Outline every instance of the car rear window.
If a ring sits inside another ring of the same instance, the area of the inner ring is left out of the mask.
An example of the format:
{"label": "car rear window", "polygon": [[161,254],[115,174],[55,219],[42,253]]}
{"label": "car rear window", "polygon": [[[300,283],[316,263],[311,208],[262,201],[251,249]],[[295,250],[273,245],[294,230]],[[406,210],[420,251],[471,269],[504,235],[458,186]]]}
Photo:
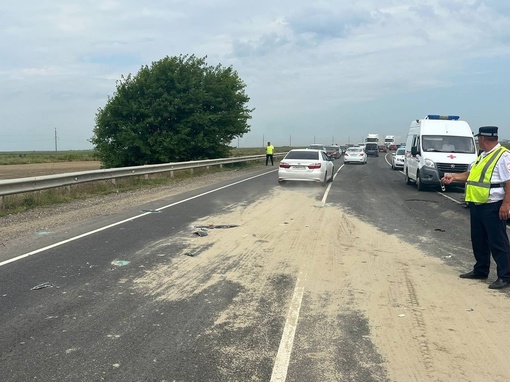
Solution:
{"label": "car rear window", "polygon": [[291,151],[286,155],[285,159],[304,159],[315,160],[319,159],[319,152],[315,151]]}
{"label": "car rear window", "polygon": [[405,149],[403,148],[401,148],[397,150],[396,155],[405,155]]}

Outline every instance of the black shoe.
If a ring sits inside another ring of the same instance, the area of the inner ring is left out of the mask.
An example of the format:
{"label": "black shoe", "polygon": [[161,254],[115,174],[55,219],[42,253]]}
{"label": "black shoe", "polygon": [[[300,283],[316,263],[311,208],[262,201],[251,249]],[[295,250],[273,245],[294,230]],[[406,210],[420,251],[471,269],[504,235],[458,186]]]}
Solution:
{"label": "black shoe", "polygon": [[501,289],[510,286],[510,280],[504,280],[500,278],[499,277],[496,281],[489,285],[489,288],[492,289]]}
{"label": "black shoe", "polygon": [[479,280],[487,279],[488,276],[487,275],[477,274],[473,271],[459,275],[460,278],[469,279],[481,279]]}

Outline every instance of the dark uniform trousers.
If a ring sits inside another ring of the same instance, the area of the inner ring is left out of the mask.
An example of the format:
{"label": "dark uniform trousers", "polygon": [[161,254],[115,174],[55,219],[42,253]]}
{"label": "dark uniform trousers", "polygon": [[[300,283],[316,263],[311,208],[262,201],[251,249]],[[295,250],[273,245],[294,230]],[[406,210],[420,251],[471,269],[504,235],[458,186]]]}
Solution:
{"label": "dark uniform trousers", "polygon": [[506,220],[499,219],[499,210],[503,201],[496,202],[477,205],[470,202],[470,218],[472,247],[476,263],[473,270],[475,274],[488,275],[490,266],[490,255],[492,255],[497,266],[497,277],[510,282],[510,245],[506,229]]}

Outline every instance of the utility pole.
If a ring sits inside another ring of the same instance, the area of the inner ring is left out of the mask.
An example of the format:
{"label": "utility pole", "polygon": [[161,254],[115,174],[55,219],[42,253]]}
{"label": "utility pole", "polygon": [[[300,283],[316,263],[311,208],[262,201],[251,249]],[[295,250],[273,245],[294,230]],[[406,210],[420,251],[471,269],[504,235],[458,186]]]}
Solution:
{"label": "utility pole", "polygon": [[292,138],[290,134],[289,137],[289,147],[292,147]]}
{"label": "utility pole", "polygon": [[55,127],[54,141],[55,139],[55,149],[56,153],[58,151],[57,144],[57,130]]}
{"label": "utility pole", "polygon": [[263,133],[262,140],[262,147],[265,147],[265,142],[264,135]]}

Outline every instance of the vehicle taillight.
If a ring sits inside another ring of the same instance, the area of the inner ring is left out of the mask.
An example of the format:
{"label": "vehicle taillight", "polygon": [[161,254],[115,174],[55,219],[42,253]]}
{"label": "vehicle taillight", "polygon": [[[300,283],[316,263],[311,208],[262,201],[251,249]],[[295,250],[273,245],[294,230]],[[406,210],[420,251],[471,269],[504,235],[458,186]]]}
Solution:
{"label": "vehicle taillight", "polygon": [[290,168],[291,166],[291,165],[284,162],[280,162],[280,163],[279,167],[282,168]]}
{"label": "vehicle taillight", "polygon": [[364,156],[364,153],[360,153],[359,156]]}
{"label": "vehicle taillight", "polygon": [[350,155],[346,152],[345,154],[344,152],[344,156],[348,156]]}
{"label": "vehicle taillight", "polygon": [[321,163],[314,163],[307,166],[309,167],[307,168],[312,169],[317,169],[321,168]]}

